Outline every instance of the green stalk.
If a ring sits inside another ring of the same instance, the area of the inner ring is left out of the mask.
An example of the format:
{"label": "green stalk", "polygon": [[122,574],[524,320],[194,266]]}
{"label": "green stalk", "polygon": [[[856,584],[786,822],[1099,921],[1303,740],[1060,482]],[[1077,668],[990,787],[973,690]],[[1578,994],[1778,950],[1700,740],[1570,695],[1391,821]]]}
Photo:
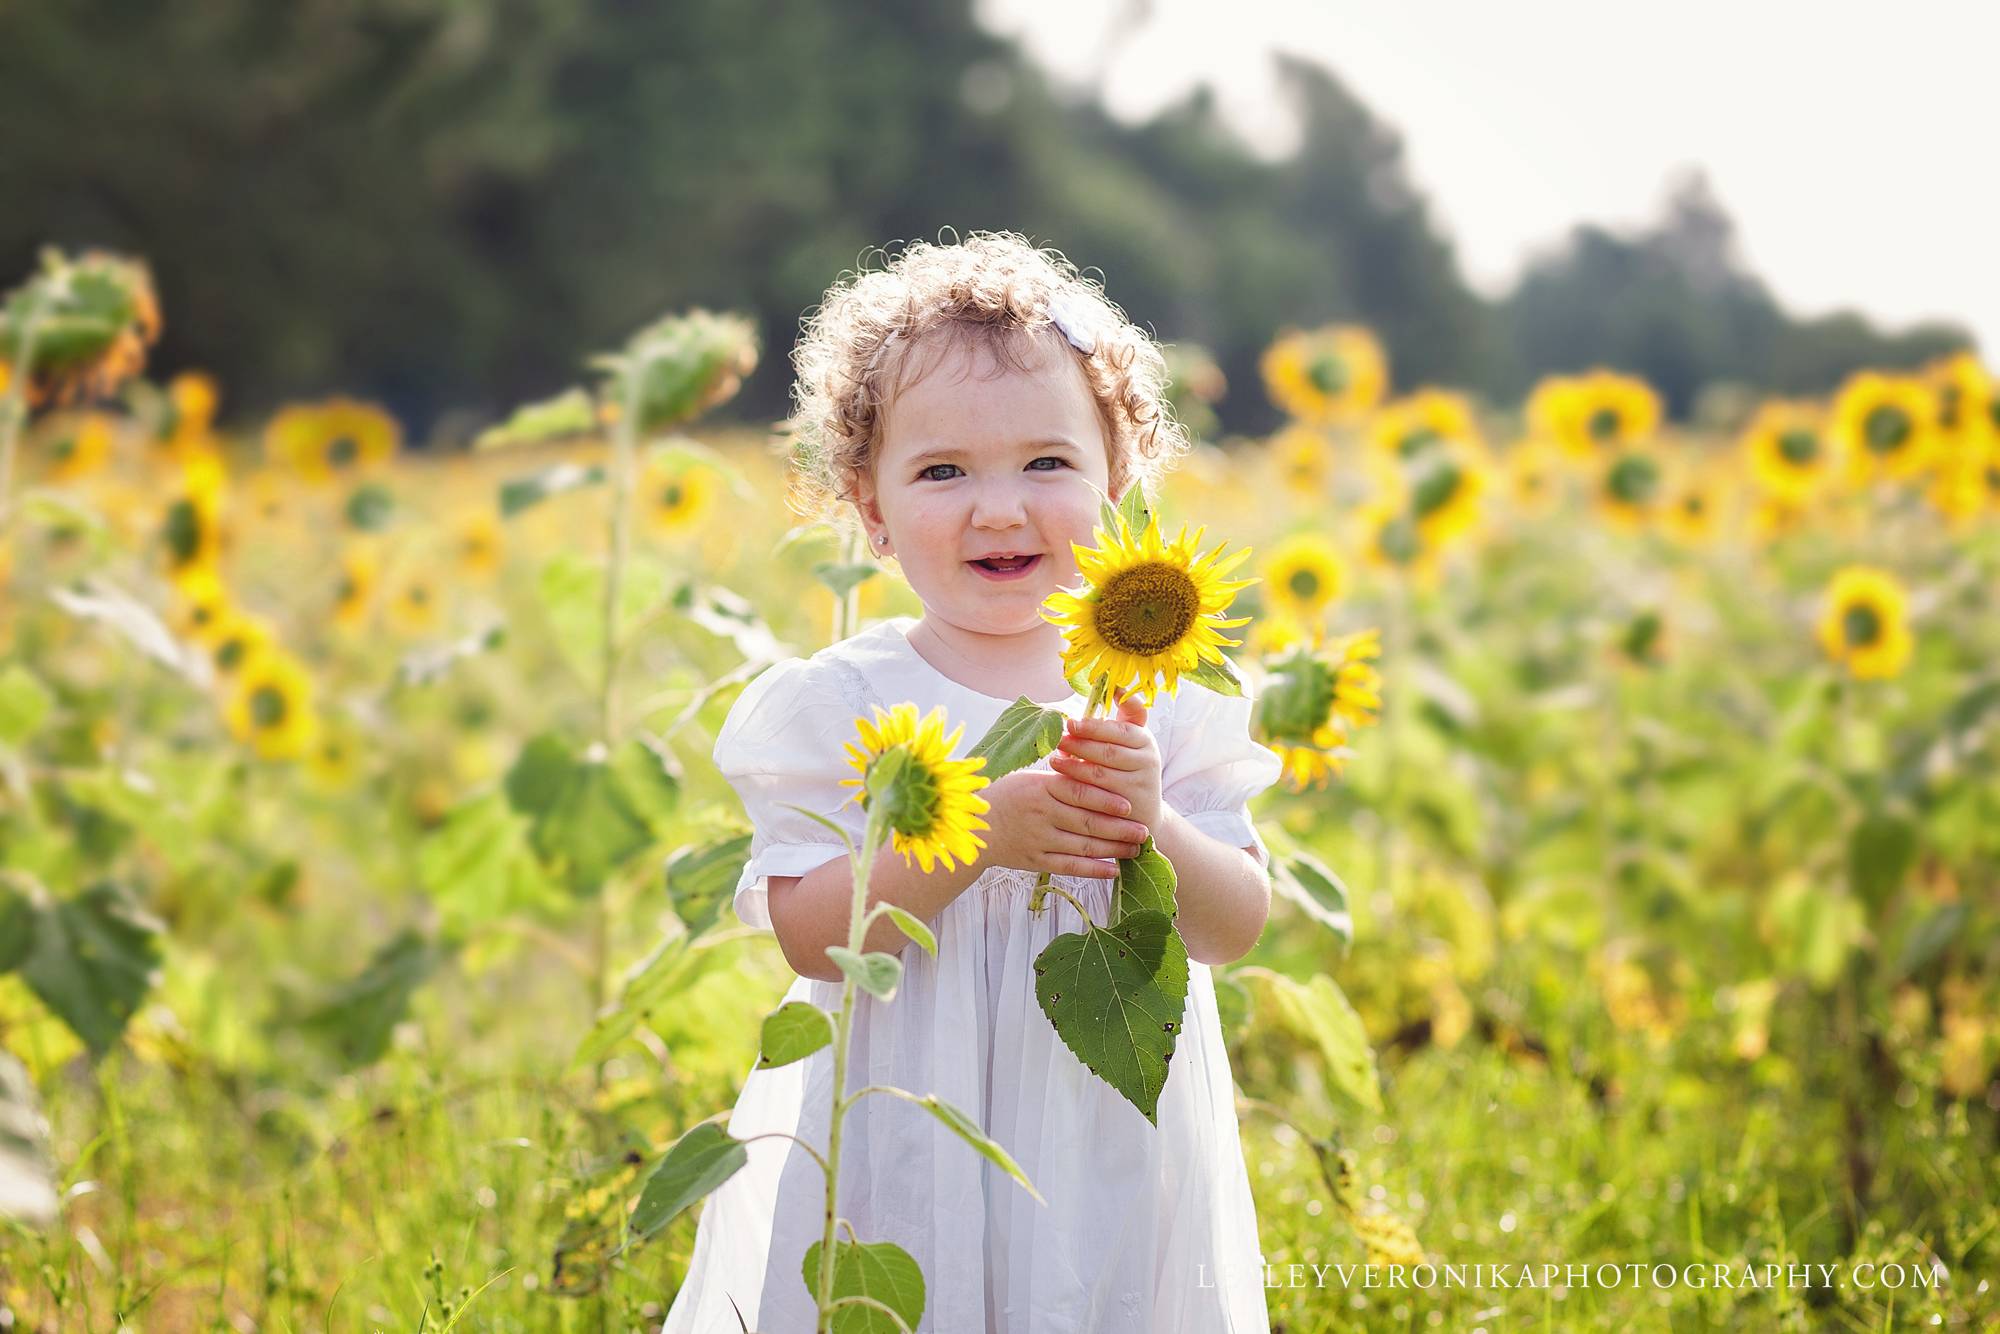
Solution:
{"label": "green stalk", "polygon": [[[853,977],[843,972],[841,1006],[836,1022],[832,1100],[827,1152],[823,1164],[825,1179],[824,1221],[816,1295],[819,1334],[829,1334],[832,1326],[837,1193],[843,1121],[849,1104],[845,1096],[849,1039],[852,1026],[856,987]],[[847,949],[858,955],[862,952],[869,872],[882,839],[885,816],[880,805],[867,821],[860,856],[854,870]]]}
{"label": "green stalk", "polygon": [[42,301],[37,297],[20,326],[10,370],[9,383],[4,399],[0,399],[0,540],[4,540],[13,523],[12,484],[19,434],[27,415],[25,391],[43,307]]}

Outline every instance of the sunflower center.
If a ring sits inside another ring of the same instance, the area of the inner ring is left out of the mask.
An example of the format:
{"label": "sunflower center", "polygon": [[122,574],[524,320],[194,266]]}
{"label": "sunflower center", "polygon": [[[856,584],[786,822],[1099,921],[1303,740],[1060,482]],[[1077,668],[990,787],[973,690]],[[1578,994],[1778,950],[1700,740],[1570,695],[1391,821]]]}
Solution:
{"label": "sunflower center", "polygon": [[231,638],[222,642],[217,648],[215,656],[218,666],[227,671],[233,670],[242,660],[246,652],[246,644],[241,638]]}
{"label": "sunflower center", "polygon": [[1409,516],[1400,515],[1382,526],[1377,542],[1378,549],[1385,558],[1397,565],[1407,565],[1416,560],[1421,550],[1420,534],[1415,523]]}
{"label": "sunflower center", "polygon": [[327,447],[326,456],[329,462],[340,467],[345,467],[355,462],[359,455],[359,444],[351,435],[343,433],[332,440]]}
{"label": "sunflower center", "polygon": [[1146,563],[1115,575],[1099,594],[1095,620],[1098,633],[1111,648],[1139,657],[1163,653],[1174,647],[1195,623],[1201,604],[1199,588],[1184,570],[1166,563]]}
{"label": "sunflower center", "polygon": [[428,589],[420,585],[411,588],[408,593],[408,598],[411,603],[420,606],[427,604],[430,599]]}
{"label": "sunflower center", "polygon": [[1309,742],[1317,730],[1327,722],[1335,703],[1337,682],[1325,663],[1302,646],[1275,665],[1269,681],[1257,701],[1259,727],[1266,736],[1300,743]]}
{"label": "sunflower center", "polygon": [[1419,520],[1429,517],[1447,505],[1457,493],[1463,478],[1462,470],[1454,464],[1447,463],[1426,470],[1413,490],[1412,510]]}
{"label": "sunflower center", "polygon": [[1808,466],[1819,457],[1819,442],[1816,433],[1803,429],[1793,429],[1783,432],[1778,439],[1777,446],[1779,454],[1789,464],[1800,467]]}
{"label": "sunflower center", "polygon": [[919,838],[928,834],[935,823],[940,796],[935,774],[904,746],[896,746],[884,751],[871,762],[865,778],[871,801],[885,802],[888,827],[908,837]]}
{"label": "sunflower center", "polygon": [[1863,432],[1866,447],[1875,454],[1888,454],[1900,449],[1911,435],[1911,423],[1907,414],[1899,407],[1885,404],[1873,408],[1865,418]]}
{"label": "sunflower center", "polygon": [[1683,511],[1690,516],[1697,517],[1701,516],[1706,510],[1706,502],[1704,498],[1696,493],[1685,497],[1682,502]]}
{"label": "sunflower center", "polygon": [[192,501],[184,499],[174,502],[168,509],[164,525],[166,542],[175,560],[180,563],[186,563],[194,558],[199,549],[201,532],[200,518]]}
{"label": "sunflower center", "polygon": [[1350,378],[1346,365],[1339,356],[1329,353],[1316,358],[1307,366],[1307,376],[1315,388],[1322,393],[1331,396],[1336,396],[1344,392],[1349,386]]}
{"label": "sunflower center", "polygon": [[1880,615],[1874,607],[1863,604],[1854,604],[1843,610],[1842,621],[1843,634],[1848,645],[1856,647],[1868,647],[1879,641],[1882,631],[1882,623]]}
{"label": "sunflower center", "polygon": [[260,729],[276,728],[284,721],[287,711],[287,703],[283,692],[273,686],[263,684],[252,693],[249,703],[249,710],[253,723]]}
{"label": "sunflower center", "polygon": [[1288,589],[1292,595],[1302,601],[1311,602],[1319,596],[1321,585],[1320,577],[1316,572],[1308,568],[1300,568],[1292,572],[1286,581]]}
{"label": "sunflower center", "polygon": [[1614,438],[1619,433],[1621,418],[1616,407],[1604,406],[1595,410],[1588,420],[1588,431],[1595,440],[1602,441]]}
{"label": "sunflower center", "polygon": [[1939,423],[1948,429],[1957,426],[1963,394],[1957,385],[1945,385],[1939,394]]}
{"label": "sunflower center", "polygon": [[661,494],[661,499],[664,506],[670,509],[677,509],[682,505],[684,498],[684,491],[682,485],[678,482],[671,482],[664,487]]}
{"label": "sunflower center", "polygon": [[1996,392],[1988,402],[1988,414],[1994,426],[2000,429],[2000,392]]}
{"label": "sunflower center", "polygon": [[1411,458],[1442,440],[1441,434],[1428,426],[1417,428],[1404,435],[1398,445],[1398,453],[1405,459]]}
{"label": "sunflower center", "polygon": [[1650,501],[1657,491],[1660,479],[1659,470],[1653,461],[1643,456],[1629,456],[1620,459],[1613,465],[1608,476],[1608,489],[1615,498],[1628,505],[1642,505]]}

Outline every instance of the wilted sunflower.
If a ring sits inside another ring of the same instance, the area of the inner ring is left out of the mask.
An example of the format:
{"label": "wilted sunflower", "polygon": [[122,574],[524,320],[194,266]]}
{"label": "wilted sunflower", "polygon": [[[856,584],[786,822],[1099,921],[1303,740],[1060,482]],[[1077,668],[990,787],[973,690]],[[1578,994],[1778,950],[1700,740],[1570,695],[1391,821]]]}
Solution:
{"label": "wilted sunflower", "polygon": [[1480,450],[1484,444],[1469,402],[1462,395],[1435,388],[1424,388],[1386,404],[1368,426],[1369,444],[1386,455],[1407,462],[1439,442],[1457,442]]}
{"label": "wilted sunflower", "polygon": [[1340,593],[1345,580],[1345,565],[1335,545],[1316,532],[1303,532],[1283,539],[1262,564],[1261,576],[1273,612],[1308,623],[1315,622]]}
{"label": "wilted sunflower", "polygon": [[[989,782],[977,772],[987,763],[984,755],[955,760],[950,756],[963,734],[963,723],[945,736],[946,713],[940,706],[919,720],[916,705],[905,701],[887,711],[874,707],[874,720],[855,719],[860,744],[847,743],[846,750],[860,777],[842,780],[842,785],[858,789],[852,799],[873,817],[872,802],[877,795],[889,801],[886,819],[893,849],[907,860],[914,857],[927,874],[938,861],[949,871],[958,862],[971,864],[984,844],[974,831],[990,827],[980,816],[990,804],[975,794]],[[871,795],[869,783],[884,756],[899,753],[901,762],[883,791]]]}
{"label": "wilted sunflower", "polygon": [[1388,383],[1388,365],[1382,347],[1369,330],[1359,326],[1330,326],[1311,331],[1287,330],[1260,357],[1260,370],[1272,402],[1303,424],[1322,425],[1351,420],[1365,414],[1380,402]]}
{"label": "wilted sunflower", "polygon": [[30,408],[67,404],[82,396],[107,397],[144,368],[148,347],[158,340],[162,322],[150,272],[144,263],[93,250],[73,260],[51,246],[41,252],[41,268],[0,307],[0,346],[17,349],[22,338],[19,323],[34,312],[35,334],[30,361],[9,371],[24,376],[23,393]]}
{"label": "wilted sunflower", "polygon": [[1659,396],[1643,379],[1597,367],[1579,376],[1547,377],[1534,388],[1526,405],[1530,429],[1537,437],[1552,441],[1574,457],[1586,459],[1649,440],[1661,421],[1662,411]]}
{"label": "wilted sunflower", "polygon": [[1323,783],[1343,769],[1353,732],[1375,723],[1380,709],[1381,678],[1372,661],[1380,656],[1379,630],[1369,629],[1327,641],[1319,625],[1288,643],[1273,635],[1274,648],[1264,663],[1264,685],[1256,700],[1256,737],[1280,756],[1288,782],[1294,792]]}
{"label": "wilted sunflower", "polygon": [[249,743],[262,759],[293,759],[308,753],[318,730],[312,710],[312,685],[310,676],[296,659],[281,649],[269,645],[252,654],[231,684],[225,712],[230,730],[239,740]]}
{"label": "wilted sunflower", "polygon": [[480,580],[489,578],[500,568],[504,541],[504,531],[499,518],[487,510],[474,510],[461,515],[452,526],[452,547],[459,572],[469,579]]}
{"label": "wilted sunflower", "polygon": [[334,621],[340,626],[352,628],[363,624],[368,618],[379,581],[379,565],[371,551],[355,546],[342,554],[335,586]]}
{"label": "wilted sunflower", "polygon": [[713,508],[719,488],[718,480],[712,471],[700,465],[648,463],[642,473],[640,485],[641,506],[645,519],[658,534],[670,537],[685,535],[697,529]]}
{"label": "wilted sunflower", "polygon": [[90,412],[57,420],[45,428],[43,450],[48,462],[48,479],[58,485],[68,485],[84,480],[100,472],[113,450],[115,420],[103,413]]}
{"label": "wilted sunflower", "polygon": [[1600,515],[1610,526],[1630,532],[1638,530],[1659,515],[1667,499],[1667,479],[1660,457],[1648,450],[1635,448],[1620,452],[1604,464],[1594,492]]}
{"label": "wilted sunflower", "polygon": [[1742,438],[1752,477],[1763,490],[1791,504],[1804,504],[1821,495],[1840,474],[1839,445],[1826,429],[1823,412],[1813,404],[1801,401],[1776,400],[1762,404]]}
{"label": "wilted sunflower", "polygon": [[401,446],[401,431],[397,420],[379,407],[338,396],[317,404],[292,405],[282,410],[268,423],[263,439],[267,456],[272,462],[292,468],[309,483],[324,484],[378,471],[392,460]]}
{"label": "wilted sunflower", "polygon": [[1920,378],[1862,371],[1849,378],[1833,403],[1833,433],[1844,451],[1850,480],[1861,486],[1877,480],[1902,481],[1917,475],[1933,462],[1937,443],[1937,397]]}
{"label": "wilted sunflower", "polygon": [[1288,491],[1297,498],[1314,503],[1323,502],[1329,490],[1333,473],[1333,450],[1325,436],[1318,428],[1294,425],[1280,431],[1271,439],[1270,450],[1280,478]]}
{"label": "wilted sunflower", "polygon": [[1817,634],[1826,653],[1860,679],[1883,679],[1897,676],[1907,664],[1915,644],[1907,622],[1907,597],[1900,583],[1890,573],[1866,566],[1849,566],[1837,571],[1827,592]]}
{"label": "wilted sunflower", "polygon": [[1258,580],[1228,581],[1222,578],[1251,555],[1248,547],[1224,558],[1222,545],[1202,557],[1195,555],[1206,527],[1189,536],[1184,525],[1172,543],[1163,540],[1156,515],[1136,538],[1123,514],[1117,514],[1115,532],[1095,529],[1096,548],[1071,545],[1086,585],[1052,593],[1043,607],[1042,618],[1065,629],[1064,668],[1071,680],[1104,680],[1108,690],[1135,695],[1150,706],[1160,689],[1175,693],[1180,673],[1193,671],[1203,661],[1223,663],[1222,647],[1238,644],[1219,631],[1248,623],[1249,618],[1222,619],[1235,592]]}

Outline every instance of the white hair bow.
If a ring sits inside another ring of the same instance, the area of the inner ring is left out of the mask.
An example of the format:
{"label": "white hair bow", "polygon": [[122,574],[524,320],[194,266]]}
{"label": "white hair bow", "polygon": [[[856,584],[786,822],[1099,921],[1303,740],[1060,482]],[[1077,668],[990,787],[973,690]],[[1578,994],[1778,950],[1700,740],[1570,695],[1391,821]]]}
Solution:
{"label": "white hair bow", "polygon": [[1048,309],[1049,318],[1073,347],[1087,356],[1094,352],[1096,344],[1094,322],[1086,305],[1071,294],[1063,293],[1051,298]]}

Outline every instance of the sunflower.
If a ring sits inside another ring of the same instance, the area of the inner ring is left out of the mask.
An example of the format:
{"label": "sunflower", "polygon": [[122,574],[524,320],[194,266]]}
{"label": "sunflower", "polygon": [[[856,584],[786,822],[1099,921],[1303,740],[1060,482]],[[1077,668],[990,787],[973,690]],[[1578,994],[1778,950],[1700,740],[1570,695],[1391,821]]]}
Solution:
{"label": "sunflower", "polygon": [[169,382],[163,407],[154,426],[153,457],[180,462],[190,451],[212,443],[212,427],[220,391],[213,377],[201,371],[183,371]]}
{"label": "sunflower", "polygon": [[1380,631],[1372,628],[1327,641],[1319,626],[1304,632],[1272,636],[1273,648],[1263,665],[1265,685],[1257,699],[1255,719],[1257,738],[1280,755],[1288,782],[1294,791],[1321,785],[1342,771],[1353,732],[1376,723],[1380,708],[1381,678],[1372,661],[1380,656]]}
{"label": "sunflower", "polygon": [[1912,478],[1931,464],[1936,450],[1938,401],[1933,391],[1919,378],[1862,371],[1849,378],[1833,404],[1833,432],[1846,454],[1850,480],[1859,485],[1881,480],[1900,481]]}
{"label": "sunflower", "polygon": [[423,573],[413,572],[402,577],[388,601],[388,619],[393,628],[404,635],[421,635],[433,632],[441,621],[441,593],[435,583]]}
{"label": "sunflower", "polygon": [[227,589],[214,567],[203,565],[190,568],[174,581],[175,597],[169,624],[174,632],[204,645],[209,645],[226,625],[231,603]]}
{"label": "sunflower", "polygon": [[1399,471],[1399,492],[1424,541],[1442,551],[1476,526],[1481,514],[1481,502],[1488,485],[1488,469],[1480,449],[1459,440],[1446,440],[1429,447]]}
{"label": "sunflower", "polygon": [[295,469],[309,483],[322,484],[378,471],[394,457],[401,446],[401,430],[396,420],[379,407],[338,396],[317,404],[293,405],[281,410],[267,426],[263,441],[270,461]]}
{"label": "sunflower", "polygon": [[1136,538],[1123,514],[1115,514],[1116,532],[1095,529],[1096,548],[1071,545],[1086,585],[1050,594],[1042,618],[1065,629],[1064,667],[1071,679],[1102,679],[1107,690],[1136,695],[1149,706],[1161,687],[1174,694],[1180,673],[1194,671],[1202,661],[1223,663],[1222,647],[1239,643],[1220,634],[1221,630],[1249,623],[1249,618],[1222,619],[1235,592],[1258,580],[1226,581],[1223,577],[1251,555],[1248,547],[1224,558],[1222,545],[1202,557],[1196,555],[1205,527],[1188,536],[1184,525],[1172,543],[1163,540],[1156,516]]}
{"label": "sunflower", "polygon": [[245,488],[249,495],[248,512],[261,523],[274,524],[284,522],[291,509],[292,490],[278,469],[261,465],[245,477]]}
{"label": "sunflower", "polygon": [[1381,409],[1368,429],[1369,444],[1389,457],[1407,462],[1440,441],[1455,441],[1478,449],[1484,445],[1469,403],[1462,395],[1434,388],[1423,388],[1408,396],[1392,401]]}
{"label": "sunflower", "polygon": [[1667,479],[1661,459],[1648,449],[1627,449],[1608,460],[1598,477],[1595,494],[1600,515],[1610,526],[1629,532],[1638,530],[1660,513],[1667,499]]}
{"label": "sunflower", "polygon": [[19,331],[8,315],[18,319],[30,309],[39,309],[38,333],[30,360],[18,369],[27,406],[66,405],[82,397],[107,397],[144,368],[148,347],[158,341],[162,323],[150,272],[144,263],[93,250],[73,260],[50,247],[42,252],[42,267],[0,311],[0,345],[17,346]]}
{"label": "sunflower", "polygon": [[1743,444],[1752,477],[1765,492],[1792,504],[1802,504],[1820,496],[1839,475],[1841,455],[1837,441],[1826,428],[1823,412],[1810,402],[1775,400],[1762,404],[1743,436]]}
{"label": "sunflower", "polygon": [[1333,451],[1325,435],[1319,430],[1310,426],[1294,425],[1280,431],[1270,441],[1270,451],[1282,482],[1292,495],[1309,502],[1321,502],[1329,491],[1333,469]]}
{"label": "sunflower", "polygon": [[322,791],[339,792],[352,787],[360,771],[362,756],[360,739],[349,726],[327,726],[320,729],[306,755],[306,764],[309,776]]}
{"label": "sunflower", "polygon": [[231,731],[239,740],[250,744],[262,759],[293,759],[308,753],[318,731],[312,709],[312,682],[304,668],[292,655],[274,646],[267,646],[252,654],[232,682],[224,712]]}
{"label": "sunflower", "polygon": [[1555,443],[1575,458],[1593,458],[1606,451],[1644,443],[1661,423],[1662,407],[1658,395],[1643,379],[1596,367],[1580,376],[1547,377],[1536,386],[1527,403],[1527,414],[1532,434]]}
{"label": "sunflower", "polygon": [[1269,395],[1276,405],[1302,423],[1322,425],[1351,420],[1368,412],[1381,400],[1388,383],[1388,365],[1381,346],[1371,332],[1359,326],[1330,326],[1308,332],[1287,329],[1260,357],[1260,369]]}
{"label": "sunflower", "polygon": [[1283,540],[1262,564],[1261,574],[1273,611],[1309,623],[1315,621],[1339,594],[1345,581],[1344,564],[1336,547],[1321,534],[1306,531]]}
{"label": "sunflower", "polygon": [[214,473],[204,467],[191,469],[185,474],[182,492],[169,502],[161,519],[160,537],[165,550],[169,575],[176,579],[194,568],[218,566],[227,544],[223,521],[224,494],[222,484]]}
{"label": "sunflower", "polygon": [[1707,546],[1719,535],[1725,494],[1720,475],[1711,468],[1695,466],[1686,468],[1671,480],[1661,512],[1662,525],[1670,535],[1689,546]]}
{"label": "sunflower", "polygon": [[[873,818],[872,802],[879,796],[888,802],[884,816],[894,850],[908,862],[913,856],[926,874],[940,861],[948,871],[958,862],[972,863],[985,842],[973,831],[990,828],[980,815],[990,809],[987,801],[975,794],[989,782],[976,771],[985,766],[986,757],[950,758],[964,731],[962,723],[946,737],[944,709],[937,707],[919,721],[916,704],[904,702],[885,712],[876,705],[873,720],[855,719],[860,744],[847,743],[846,750],[860,777],[842,780],[842,785],[857,789],[852,798]],[[892,776],[878,789],[871,789],[871,779],[878,778],[877,767],[890,754],[900,758]]]}
{"label": "sunflower", "polygon": [[1434,537],[1428,535],[1406,506],[1400,506],[1392,499],[1379,499],[1357,510],[1356,519],[1360,532],[1359,550],[1366,565],[1409,578],[1418,587],[1434,587],[1442,573],[1442,551]]}
{"label": "sunflower", "polygon": [[644,516],[655,532],[666,537],[683,536],[697,529],[713,508],[719,488],[715,474],[709,469],[696,465],[649,462],[641,474],[640,491]]}
{"label": "sunflower", "polygon": [[2000,427],[2000,386],[1972,352],[1962,351],[1926,368],[1922,374],[1937,395],[1939,428],[1948,436],[1964,436],[1980,440]]}
{"label": "sunflower", "polygon": [[452,526],[452,545],[458,570],[470,580],[489,579],[501,566],[504,532],[499,519],[488,510],[474,510],[462,514]]}
{"label": "sunflower", "polygon": [[1962,527],[1980,515],[1989,506],[1992,479],[2000,476],[2000,434],[1989,438],[1971,431],[1951,437],[1925,495],[1934,508],[1955,526]]}
{"label": "sunflower", "polygon": [[1505,455],[1504,474],[1506,492],[1516,510],[1525,514],[1543,514],[1552,507],[1557,497],[1560,455],[1556,446],[1544,439],[1529,436],[1517,442]]}
{"label": "sunflower", "polygon": [[275,636],[267,622],[230,604],[223,609],[205,643],[218,676],[225,680],[235,677],[248,662],[275,643]]}
{"label": "sunflower", "polygon": [[1837,571],[1827,592],[1817,630],[1821,644],[1830,657],[1846,666],[1857,679],[1883,679],[1897,676],[1907,664],[1915,644],[1907,623],[1907,597],[1896,578],[1882,570],[1863,566],[1849,566]]}
{"label": "sunflower", "polygon": [[379,565],[373,554],[365,548],[353,547],[342,554],[336,583],[333,616],[335,623],[343,627],[352,628],[363,624],[368,618],[379,581]]}
{"label": "sunflower", "polygon": [[76,417],[58,420],[46,442],[45,449],[48,461],[48,478],[53,484],[64,485],[76,483],[99,473],[112,452],[114,419],[104,413],[88,412]]}

